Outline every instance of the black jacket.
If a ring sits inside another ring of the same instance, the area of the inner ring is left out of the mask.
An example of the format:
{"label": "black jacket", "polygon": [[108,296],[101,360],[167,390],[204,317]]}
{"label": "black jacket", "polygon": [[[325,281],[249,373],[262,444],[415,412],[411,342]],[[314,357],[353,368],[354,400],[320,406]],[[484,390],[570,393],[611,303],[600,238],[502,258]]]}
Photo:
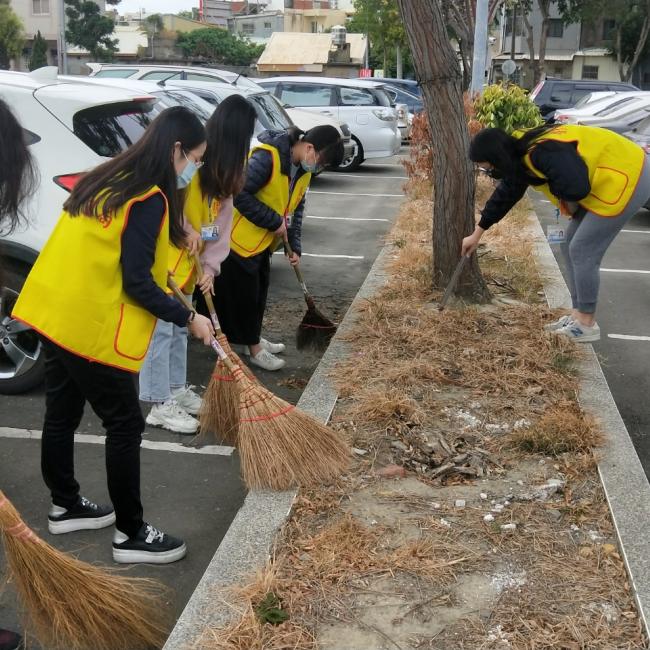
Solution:
{"label": "black jacket", "polygon": [[[246,180],[244,188],[234,199],[234,205],[240,213],[257,226],[273,231],[280,227],[283,217],[258,199],[255,194],[266,185],[272,175],[272,156],[268,151],[260,149],[255,151],[249,159]],[[259,141],[277,148],[280,156],[282,174],[291,177],[291,147],[289,135],[284,131],[265,131],[257,137]],[[301,255],[301,232],[305,201],[304,196],[293,215],[291,226],[288,230],[288,238],[293,251]],[[306,172],[299,166],[295,178],[291,179],[292,184],[296,181]]]}
{"label": "black jacket", "polygon": [[[587,196],[591,189],[587,165],[578,153],[575,144],[552,141],[543,141],[533,147],[530,153],[532,163],[548,180],[549,188],[554,196],[567,202],[578,202]],[[502,219],[509,211],[524,195],[529,185],[533,185],[536,179],[532,176],[520,176],[515,178],[505,177],[499,184],[482,210],[479,225],[482,229],[487,229]]]}

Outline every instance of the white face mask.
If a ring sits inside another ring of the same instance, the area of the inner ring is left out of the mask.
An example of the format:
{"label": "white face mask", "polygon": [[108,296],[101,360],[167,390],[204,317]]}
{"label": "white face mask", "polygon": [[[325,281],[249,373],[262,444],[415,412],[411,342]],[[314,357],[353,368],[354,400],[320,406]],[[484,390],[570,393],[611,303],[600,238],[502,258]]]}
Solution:
{"label": "white face mask", "polygon": [[204,164],[202,163],[196,163],[188,158],[184,151],[183,153],[187,162],[185,167],[181,173],[177,175],[177,188],[182,189],[188,186],[197,170]]}

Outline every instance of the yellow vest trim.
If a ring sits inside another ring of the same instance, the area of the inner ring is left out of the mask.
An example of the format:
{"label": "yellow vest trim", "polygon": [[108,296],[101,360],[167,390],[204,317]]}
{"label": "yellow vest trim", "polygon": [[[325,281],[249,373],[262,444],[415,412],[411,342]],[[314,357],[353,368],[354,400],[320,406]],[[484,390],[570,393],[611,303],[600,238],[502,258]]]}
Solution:
{"label": "yellow vest trim", "polygon": [[[251,150],[251,155],[257,150],[261,149],[270,152],[272,159],[272,173],[266,185],[257,192],[255,196],[263,203],[285,218],[294,212],[303,198],[309,186],[311,174],[306,172],[296,182],[290,196],[290,178],[281,171],[280,155],[277,148],[266,144],[262,144]],[[271,246],[276,237],[273,232],[255,225],[235,208],[231,236],[231,249],[244,258],[259,254]]]}
{"label": "yellow vest trim", "polygon": [[123,288],[121,268],[121,237],[135,204],[160,193],[165,202],[165,211],[157,241],[151,271],[153,279],[160,288],[165,288],[168,268],[169,232],[167,201],[160,189],[155,187],[131,199],[106,220],[84,215],[73,216],[64,211],[33,267],[14,307],[13,316],[29,325],[61,347],[83,358],[128,371],[138,371],[146,354],[156,323],[156,317],[127,295]]}
{"label": "yellow vest trim", "polygon": [[[533,141],[532,146],[544,141],[556,141],[576,144],[577,151],[587,166],[591,188],[590,194],[578,203],[587,210],[603,217],[615,217],[622,213],[633,195],[640,177],[645,159],[645,154],[639,146],[620,135],[602,128],[574,125],[565,125],[554,128]],[[524,165],[536,176],[545,180],[544,174],[534,166],[529,151],[524,158]],[[542,192],[557,206],[560,200],[551,193],[548,183],[534,188]],[[524,135],[525,131],[516,131],[513,136],[519,138]]]}

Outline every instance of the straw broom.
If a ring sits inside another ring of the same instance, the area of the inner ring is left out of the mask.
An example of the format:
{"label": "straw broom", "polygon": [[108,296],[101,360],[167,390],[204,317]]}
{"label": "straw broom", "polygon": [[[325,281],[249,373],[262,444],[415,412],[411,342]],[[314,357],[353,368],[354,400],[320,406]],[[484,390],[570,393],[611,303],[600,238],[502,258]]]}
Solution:
{"label": "straw broom", "polygon": [[[337,325],[328,318],[316,307],[315,302],[308,289],[301,271],[298,266],[292,266],[302,289],[305,301],[307,305],[307,311],[297,329],[296,336],[296,341],[297,349],[301,350],[309,347],[318,350],[322,350],[326,348],[337,329]],[[286,237],[284,241],[285,252],[290,257],[293,253],[291,247]]]}
{"label": "straw broom", "polygon": [[38,537],[23,521],[4,493],[0,490],[0,536],[3,542],[9,577],[13,582],[34,634],[41,645],[49,650],[136,650],[162,647],[169,631],[162,617],[164,587],[153,580],[123,577],[83,562],[57,550]]}
{"label": "straw broom", "polygon": [[[231,361],[218,339],[212,339],[212,346],[218,356],[218,360],[216,364],[209,383],[204,395],[200,413],[201,432],[199,438],[204,437],[207,431],[216,432],[224,443],[235,445],[239,427],[239,419],[240,387],[235,378],[236,371],[243,375],[242,367]],[[186,297],[172,278],[168,277],[167,284],[180,302],[190,311],[195,312],[193,306]]]}

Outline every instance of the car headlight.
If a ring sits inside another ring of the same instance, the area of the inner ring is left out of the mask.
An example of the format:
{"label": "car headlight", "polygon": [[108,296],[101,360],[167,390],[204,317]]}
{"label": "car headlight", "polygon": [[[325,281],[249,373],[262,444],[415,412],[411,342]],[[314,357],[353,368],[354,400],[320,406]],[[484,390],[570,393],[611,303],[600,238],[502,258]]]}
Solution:
{"label": "car headlight", "polygon": [[377,118],[383,121],[395,121],[395,112],[387,109],[376,109],[372,111]]}

